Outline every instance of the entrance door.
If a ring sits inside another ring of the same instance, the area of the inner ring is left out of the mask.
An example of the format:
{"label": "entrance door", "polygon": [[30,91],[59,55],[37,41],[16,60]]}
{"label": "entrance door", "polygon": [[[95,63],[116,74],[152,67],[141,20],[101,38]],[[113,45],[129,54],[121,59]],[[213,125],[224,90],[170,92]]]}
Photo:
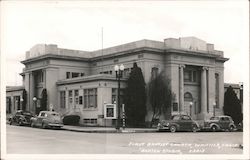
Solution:
{"label": "entrance door", "polygon": [[184,94],[184,111],[186,114],[191,116],[192,118],[194,115],[194,108],[193,97],[191,93],[187,92]]}

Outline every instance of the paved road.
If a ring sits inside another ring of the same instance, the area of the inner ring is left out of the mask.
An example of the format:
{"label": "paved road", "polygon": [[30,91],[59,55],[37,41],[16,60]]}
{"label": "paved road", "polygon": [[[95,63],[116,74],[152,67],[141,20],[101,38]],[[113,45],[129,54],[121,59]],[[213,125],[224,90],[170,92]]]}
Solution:
{"label": "paved road", "polygon": [[153,133],[85,133],[60,130],[54,130],[24,127],[7,125],[7,153],[12,154],[71,154],[99,154],[97,153],[106,154],[138,154],[147,153],[154,154],[152,153],[179,154],[183,153],[202,154],[242,154],[243,150],[239,146],[242,142],[242,132],[220,132],[216,133],[208,132],[199,132],[195,133],[187,132],[171,133],[167,132]]}

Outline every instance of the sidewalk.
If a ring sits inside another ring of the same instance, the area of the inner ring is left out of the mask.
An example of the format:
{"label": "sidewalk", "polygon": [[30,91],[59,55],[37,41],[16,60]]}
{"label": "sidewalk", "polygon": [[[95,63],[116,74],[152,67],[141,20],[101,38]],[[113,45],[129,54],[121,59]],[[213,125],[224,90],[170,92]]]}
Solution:
{"label": "sidewalk", "polygon": [[62,129],[70,131],[80,132],[93,133],[150,133],[157,132],[157,129],[155,128],[125,128],[123,131],[123,128],[120,128],[120,131],[117,131],[116,128],[106,127],[92,127],[80,126],[76,126],[64,125],[62,128]]}

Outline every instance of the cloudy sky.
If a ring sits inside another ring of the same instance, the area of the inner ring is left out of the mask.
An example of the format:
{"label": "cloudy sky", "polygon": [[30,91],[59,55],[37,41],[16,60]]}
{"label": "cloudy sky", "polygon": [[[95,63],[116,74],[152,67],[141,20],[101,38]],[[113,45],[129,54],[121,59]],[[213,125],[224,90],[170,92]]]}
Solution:
{"label": "cloudy sky", "polygon": [[84,1],[54,1],[50,2],[46,1],[40,1],[36,2],[28,1],[7,1],[1,2],[1,53],[1,57],[6,59],[3,64],[3,70],[7,72],[5,77],[7,85],[21,85],[22,83],[20,74],[24,66],[19,62],[25,58],[25,52],[37,43],[56,44],[61,48],[65,48],[90,51],[102,48],[101,28],[103,28],[103,44],[104,48],[143,39],[147,39],[163,41],[163,39],[171,37],[176,38],[188,36],[194,36],[211,43],[215,44],[215,49],[224,51],[224,56],[231,59],[225,63],[225,82],[232,83],[247,82],[249,65],[249,57],[248,41],[249,37],[248,6],[248,1],[161,1],[96,1],[92,2]]}

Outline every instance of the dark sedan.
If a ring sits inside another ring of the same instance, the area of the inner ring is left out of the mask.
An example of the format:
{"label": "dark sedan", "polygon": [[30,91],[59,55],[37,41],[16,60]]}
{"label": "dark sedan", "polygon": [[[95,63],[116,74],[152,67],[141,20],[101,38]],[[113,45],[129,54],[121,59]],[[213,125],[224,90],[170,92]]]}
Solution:
{"label": "dark sedan", "polygon": [[185,115],[179,114],[180,115],[176,115],[172,116],[170,120],[163,120],[159,123],[158,124],[158,130],[161,131],[166,130],[170,130],[171,132],[182,131],[191,131],[195,132],[199,130],[199,126],[197,122],[193,120],[192,119],[189,115]]}
{"label": "dark sedan", "polygon": [[14,114],[14,116],[9,119],[9,121],[10,125],[15,124],[17,124],[21,126],[22,125],[30,125],[31,121],[30,120],[33,116],[33,114],[27,111],[19,110]]}

